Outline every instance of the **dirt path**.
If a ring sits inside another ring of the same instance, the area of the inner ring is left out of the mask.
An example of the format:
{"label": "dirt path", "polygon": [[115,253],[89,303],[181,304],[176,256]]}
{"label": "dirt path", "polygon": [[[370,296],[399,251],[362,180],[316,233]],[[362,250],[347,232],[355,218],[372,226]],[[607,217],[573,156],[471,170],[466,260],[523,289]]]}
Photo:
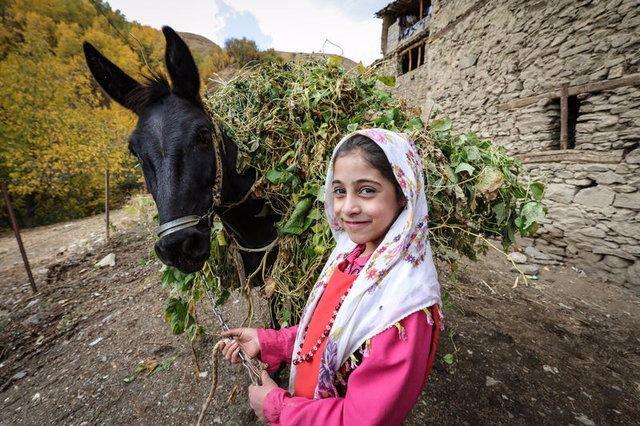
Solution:
{"label": "dirt path", "polygon": [[[32,231],[40,238],[36,248],[42,292],[31,296],[22,265],[0,258],[0,425],[27,424],[194,424],[211,380],[210,350],[214,339],[206,337],[195,345],[205,377],[196,379],[191,349],[183,336],[173,336],[161,316],[166,290],[161,288],[157,261],[148,258],[151,243],[146,230],[130,221],[127,233],[118,233],[109,243],[95,241],[88,252],[68,250],[65,260],[52,261],[52,246],[72,247],[77,240],[67,238],[69,229],[76,229],[73,234],[97,232],[103,222],[89,220],[85,225],[55,226]],[[513,288],[515,276],[501,257],[492,254],[478,263],[465,265],[457,274],[441,274],[452,306],[447,311],[447,331],[442,337],[438,363],[407,424],[632,424],[637,424],[640,416],[640,297],[626,290],[591,279],[569,268],[555,267],[541,271],[540,280]],[[246,402],[247,377],[244,372],[221,361],[217,395],[206,418],[206,423],[251,424],[256,422]],[[233,295],[222,311],[230,324],[240,324],[247,306],[241,296]],[[97,270],[93,264],[112,251],[116,256],[116,266]],[[210,312],[201,312],[209,333],[219,331]],[[151,376],[135,370],[143,362],[160,365]],[[264,302],[253,298],[262,308],[254,324],[266,324]]]}
{"label": "dirt path", "polygon": [[[104,243],[106,234],[104,215],[98,215],[75,221],[21,230],[21,235],[30,263],[33,267],[45,266],[56,261],[60,261],[71,255],[84,252],[99,244]],[[4,271],[16,266],[22,265],[22,260],[14,234],[9,230],[4,230],[0,235],[0,271]],[[130,227],[133,223],[132,213],[124,209],[110,211],[110,233]]]}

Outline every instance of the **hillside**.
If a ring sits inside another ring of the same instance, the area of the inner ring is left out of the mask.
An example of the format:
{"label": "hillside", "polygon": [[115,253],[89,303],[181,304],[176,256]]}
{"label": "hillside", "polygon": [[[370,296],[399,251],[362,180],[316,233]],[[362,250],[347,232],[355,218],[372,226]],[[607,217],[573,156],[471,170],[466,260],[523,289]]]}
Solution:
{"label": "hillside", "polygon": [[212,41],[205,37],[197,34],[186,32],[177,32],[180,36],[186,43],[192,52],[197,52],[204,56],[214,53],[220,53],[224,49]]}

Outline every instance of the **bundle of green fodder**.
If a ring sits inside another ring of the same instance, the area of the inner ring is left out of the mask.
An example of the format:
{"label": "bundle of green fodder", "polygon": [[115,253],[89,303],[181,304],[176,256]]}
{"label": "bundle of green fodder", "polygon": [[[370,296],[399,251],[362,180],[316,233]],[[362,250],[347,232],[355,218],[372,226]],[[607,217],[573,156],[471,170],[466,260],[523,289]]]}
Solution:
{"label": "bundle of green fodder", "polygon": [[[238,171],[251,165],[256,168],[261,179],[255,189],[255,193],[268,199],[270,208],[282,214],[282,220],[278,225],[280,236],[278,257],[268,278],[265,291],[275,299],[278,319],[283,326],[297,321],[307,295],[332,248],[332,238],[323,213],[323,185],[328,161],[335,145],[346,133],[361,128],[380,127],[409,134],[420,151],[426,176],[426,188],[430,211],[431,242],[435,256],[454,262],[462,255],[472,259],[487,246],[480,243],[484,237],[501,237],[505,248],[514,242],[516,231],[526,236],[534,233],[545,212],[541,202],[543,186],[539,183],[522,184],[518,180],[521,165],[497,146],[472,134],[453,134],[449,118],[435,120],[425,127],[416,110],[407,107],[382,87],[394,83],[390,78],[378,76],[374,70],[360,66],[347,71],[334,57],[326,61],[293,62],[264,64],[244,70],[228,82],[222,82],[206,96],[205,103],[213,118],[222,123],[239,148]],[[226,241],[219,227],[216,237],[212,239],[212,258],[207,266],[210,276],[235,269],[230,256],[224,255]],[[221,282],[229,286],[229,275]]]}

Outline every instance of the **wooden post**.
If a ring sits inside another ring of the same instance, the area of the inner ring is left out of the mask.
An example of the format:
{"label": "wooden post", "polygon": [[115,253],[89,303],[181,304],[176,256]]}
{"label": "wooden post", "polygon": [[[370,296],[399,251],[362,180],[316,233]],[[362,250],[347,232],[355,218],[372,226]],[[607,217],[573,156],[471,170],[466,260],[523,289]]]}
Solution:
{"label": "wooden post", "polygon": [[106,240],[109,241],[109,219],[110,199],[110,191],[109,187],[110,187],[109,181],[110,175],[109,169],[106,169],[105,174],[105,213],[106,235]]}
{"label": "wooden post", "polygon": [[19,248],[27,273],[32,290],[35,294],[38,292],[31,270],[26,253],[21,238],[17,221],[13,210],[11,205],[10,198],[7,187],[4,182],[0,182],[0,186],[3,194],[4,199],[11,223],[14,233],[18,243]]}
{"label": "wooden post", "polygon": [[410,48],[409,51],[409,64],[408,71],[411,71],[413,69],[412,64],[413,64],[412,51],[413,49]]}
{"label": "wooden post", "polygon": [[422,19],[423,15],[424,5],[424,0],[420,0],[419,17],[419,19]]}
{"label": "wooden post", "polygon": [[564,150],[568,149],[568,84],[564,84],[561,86],[560,107],[560,117],[561,121],[560,132],[560,149]]}

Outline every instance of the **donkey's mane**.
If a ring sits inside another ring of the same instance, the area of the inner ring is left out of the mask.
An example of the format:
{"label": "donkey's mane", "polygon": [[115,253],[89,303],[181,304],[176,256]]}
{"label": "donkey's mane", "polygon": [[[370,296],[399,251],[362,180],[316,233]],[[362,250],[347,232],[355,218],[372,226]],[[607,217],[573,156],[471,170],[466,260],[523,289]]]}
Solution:
{"label": "donkey's mane", "polygon": [[130,93],[127,98],[128,103],[134,111],[140,111],[150,104],[163,97],[168,96],[171,92],[171,87],[168,80],[163,73],[151,70],[149,74],[143,76],[144,82]]}

